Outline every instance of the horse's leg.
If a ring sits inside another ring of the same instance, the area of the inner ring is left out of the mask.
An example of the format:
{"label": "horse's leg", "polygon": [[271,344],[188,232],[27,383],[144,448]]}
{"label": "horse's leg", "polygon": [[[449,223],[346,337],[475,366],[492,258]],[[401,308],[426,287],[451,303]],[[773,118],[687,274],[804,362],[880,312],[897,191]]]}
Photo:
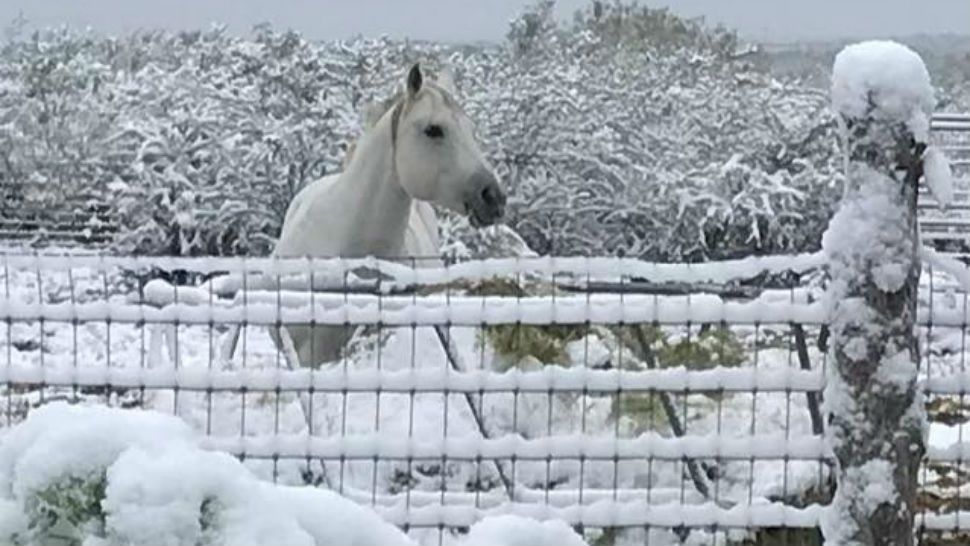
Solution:
{"label": "horse's leg", "polygon": [[[322,363],[339,360],[347,343],[353,335],[353,329],[342,326],[333,326],[287,325],[285,329],[293,343],[300,366],[305,367],[318,368]],[[277,347],[282,348],[279,332],[275,328],[271,328],[271,335]]]}
{"label": "horse's leg", "polygon": [[[233,359],[241,332],[241,324],[233,324],[230,329],[222,345],[221,350],[223,360],[229,362]],[[275,338],[273,342],[277,342]],[[277,347],[279,347],[279,343],[277,343]]]}
{"label": "horse's leg", "polygon": [[[288,370],[295,370],[300,365],[293,342],[285,328],[269,327],[270,336],[271,336],[282,354]],[[312,418],[312,402],[310,393],[297,393],[297,398],[300,404],[308,430],[308,434],[312,437],[315,433]],[[321,458],[318,461],[322,472],[321,476],[328,488],[333,489],[333,485],[330,481],[325,460]]]}

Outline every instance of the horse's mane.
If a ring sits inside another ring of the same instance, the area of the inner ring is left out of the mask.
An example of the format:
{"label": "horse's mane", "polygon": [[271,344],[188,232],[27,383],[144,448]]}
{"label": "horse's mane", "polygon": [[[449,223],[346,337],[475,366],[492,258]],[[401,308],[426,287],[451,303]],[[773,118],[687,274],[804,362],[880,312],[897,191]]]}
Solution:
{"label": "horse's mane", "polygon": [[[363,130],[366,132],[375,126],[385,114],[393,108],[397,104],[403,100],[405,91],[399,87],[392,95],[383,99],[377,99],[366,104],[363,109]],[[342,168],[346,169],[351,161],[359,138],[356,138],[348,145],[345,157],[342,164]],[[428,81],[429,84],[437,87],[434,81]]]}
{"label": "horse's mane", "polygon": [[[365,132],[373,128],[386,113],[402,100],[404,94],[403,90],[399,89],[389,97],[372,101],[366,105],[363,110],[363,128]],[[348,146],[342,165],[343,170],[347,168],[351,161],[355,150],[358,139],[354,139]]]}
{"label": "horse's mane", "polygon": [[376,100],[368,104],[364,109],[364,131],[368,130],[377,124],[380,119],[399,102],[401,101],[404,95],[404,91],[399,89],[392,95],[382,100]]}

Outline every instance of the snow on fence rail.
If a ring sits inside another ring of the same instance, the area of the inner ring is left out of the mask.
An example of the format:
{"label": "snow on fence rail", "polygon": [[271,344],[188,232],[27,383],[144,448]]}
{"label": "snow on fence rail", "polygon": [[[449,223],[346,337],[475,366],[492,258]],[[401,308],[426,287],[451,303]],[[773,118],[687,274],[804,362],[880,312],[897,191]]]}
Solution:
{"label": "snow on fence rail", "polygon": [[[11,366],[0,368],[0,382],[25,385],[40,384],[50,387],[111,387],[128,389],[177,388],[184,391],[219,392],[297,392],[312,391],[320,393],[427,393],[444,392],[473,394],[509,392],[546,394],[550,391],[560,393],[671,392],[815,392],[825,385],[820,372],[791,369],[769,370],[739,369],[692,370],[686,367],[621,372],[549,365],[537,371],[508,370],[503,372],[476,370],[443,374],[438,370],[411,369],[394,371],[372,370],[201,369],[185,368],[152,369],[99,366]],[[941,378],[934,378],[947,390],[955,386]],[[960,376],[961,381],[970,384],[970,377]]]}

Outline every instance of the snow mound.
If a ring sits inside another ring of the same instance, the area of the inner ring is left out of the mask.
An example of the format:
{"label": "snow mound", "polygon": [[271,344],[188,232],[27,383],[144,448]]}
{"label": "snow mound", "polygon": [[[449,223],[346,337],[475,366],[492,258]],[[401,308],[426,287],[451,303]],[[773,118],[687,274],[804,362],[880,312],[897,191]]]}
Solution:
{"label": "snow mound", "polygon": [[929,134],[929,121],[934,105],[934,94],[928,71],[920,56],[908,47],[892,41],[866,41],[845,47],[836,57],[832,77],[832,98],[835,109],[844,116],[851,118],[861,118],[872,115],[878,119],[895,120],[906,123],[918,141],[927,143]]}
{"label": "snow mound", "polygon": [[551,521],[541,522],[513,515],[504,515],[486,519],[472,526],[466,541],[466,546],[582,546],[586,544],[568,525],[561,521]]}
{"label": "snow mound", "polygon": [[[90,546],[155,546],[210,545],[254,546],[274,543],[292,546],[368,545],[411,546],[416,543],[371,510],[329,491],[308,487],[283,487],[256,479],[238,460],[224,453],[201,450],[192,431],[178,418],[154,412],[56,403],[35,410],[25,422],[0,435],[0,544],[44,544],[55,536]],[[464,543],[474,546],[504,546],[557,544],[581,546],[585,543],[562,522],[541,523],[516,517],[499,517],[480,521]]]}

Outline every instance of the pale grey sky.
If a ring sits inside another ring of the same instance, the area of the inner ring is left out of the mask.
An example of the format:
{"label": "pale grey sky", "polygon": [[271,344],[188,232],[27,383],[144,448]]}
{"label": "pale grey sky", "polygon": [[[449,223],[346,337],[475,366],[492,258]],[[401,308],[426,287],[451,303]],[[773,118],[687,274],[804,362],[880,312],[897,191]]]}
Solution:
{"label": "pale grey sky", "polygon": [[[277,27],[297,29],[309,37],[323,39],[347,37],[359,33],[370,36],[384,35],[454,41],[495,40],[504,34],[507,22],[524,4],[524,0],[0,0],[0,23],[9,22],[22,12],[33,26],[68,25],[116,33],[139,28],[200,28],[217,21],[228,24],[234,31],[245,32],[255,23],[266,21]],[[687,16],[706,15],[709,21],[724,23],[739,30],[748,38],[784,41],[800,39],[878,37],[924,33],[950,32],[970,35],[970,0],[646,0],[647,5],[668,7]],[[559,0],[559,9],[565,15],[590,0]]]}

